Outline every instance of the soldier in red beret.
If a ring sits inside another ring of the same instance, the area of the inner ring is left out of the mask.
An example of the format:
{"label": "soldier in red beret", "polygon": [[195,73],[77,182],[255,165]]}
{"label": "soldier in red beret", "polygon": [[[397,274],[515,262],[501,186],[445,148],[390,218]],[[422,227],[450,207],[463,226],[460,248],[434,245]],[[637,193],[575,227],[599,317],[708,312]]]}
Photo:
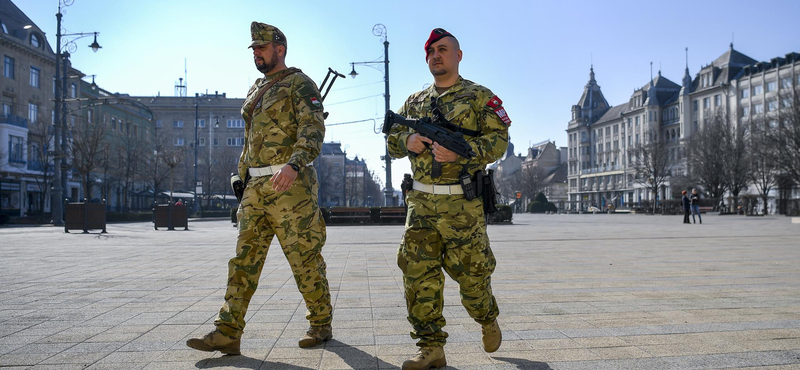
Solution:
{"label": "soldier in red beret", "polygon": [[419,370],[446,366],[444,347],[448,334],[442,330],[446,323],[443,314],[444,271],[459,284],[462,304],[473,319],[482,326],[482,343],[486,352],[494,352],[500,347],[502,336],[497,320],[499,310],[491,289],[491,277],[496,265],[487,234],[482,197],[467,199],[459,182],[460,177],[467,174],[471,177],[504,154],[508,145],[508,127],[511,122],[502,106],[502,101],[487,88],[460,77],[458,67],[463,55],[458,40],[443,28],[435,28],[425,43],[426,61],[435,82],[431,86],[410,96],[398,112],[402,116],[416,119],[434,116],[434,102],[449,124],[448,129],[462,133],[476,156],[464,158],[410,129],[396,124],[387,137],[388,153],[395,158],[409,157],[414,178],[413,189],[407,193],[408,216],[405,231],[398,253],[398,265],[402,270],[409,321],[413,328],[411,336],[418,341],[419,352],[401,366],[405,370]]}

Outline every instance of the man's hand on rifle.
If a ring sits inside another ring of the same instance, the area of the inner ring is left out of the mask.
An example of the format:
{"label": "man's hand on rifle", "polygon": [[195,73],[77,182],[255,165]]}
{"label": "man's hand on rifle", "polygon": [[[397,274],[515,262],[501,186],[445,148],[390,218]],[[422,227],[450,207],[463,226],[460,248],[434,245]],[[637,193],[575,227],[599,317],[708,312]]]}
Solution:
{"label": "man's hand on rifle", "polygon": [[441,163],[448,162],[455,162],[458,156],[457,154],[441,145],[435,142],[434,142],[432,146],[432,152],[436,161]]}
{"label": "man's hand on rifle", "polygon": [[418,134],[419,133],[414,133],[408,137],[406,144],[407,149],[412,152],[419,154],[423,152],[426,148],[425,143],[431,144],[434,143],[430,139]]}

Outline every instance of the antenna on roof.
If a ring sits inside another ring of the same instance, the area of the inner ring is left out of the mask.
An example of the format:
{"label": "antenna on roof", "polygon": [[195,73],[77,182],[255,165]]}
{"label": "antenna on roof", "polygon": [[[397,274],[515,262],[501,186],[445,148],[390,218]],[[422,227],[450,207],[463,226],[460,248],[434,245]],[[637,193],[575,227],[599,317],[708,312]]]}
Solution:
{"label": "antenna on roof", "polygon": [[686,68],[688,71],[688,47],[685,47],[686,63]]}

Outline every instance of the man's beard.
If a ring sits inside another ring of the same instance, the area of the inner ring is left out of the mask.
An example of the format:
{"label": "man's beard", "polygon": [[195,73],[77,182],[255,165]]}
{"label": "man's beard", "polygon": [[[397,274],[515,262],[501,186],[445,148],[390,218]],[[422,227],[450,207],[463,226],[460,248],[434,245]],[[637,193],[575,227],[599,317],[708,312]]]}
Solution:
{"label": "man's beard", "polygon": [[[257,57],[254,60],[257,69],[261,72],[266,74],[267,73],[276,67],[278,63],[277,52],[274,52],[271,57],[269,62],[265,61],[263,58]],[[260,59],[263,63],[259,65],[257,61]]]}

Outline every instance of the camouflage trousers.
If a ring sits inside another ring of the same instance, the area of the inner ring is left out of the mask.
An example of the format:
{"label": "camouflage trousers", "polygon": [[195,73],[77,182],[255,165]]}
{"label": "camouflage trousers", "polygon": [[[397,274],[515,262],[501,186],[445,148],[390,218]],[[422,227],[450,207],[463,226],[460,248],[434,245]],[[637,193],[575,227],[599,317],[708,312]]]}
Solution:
{"label": "camouflage trousers", "polygon": [[272,190],[269,176],[254,178],[249,181],[238,210],[238,236],[235,256],[229,262],[228,280],[225,301],[215,321],[217,328],[225,334],[235,338],[241,336],[245,326],[245,317],[249,303],[256,290],[271,241],[276,236],[291,268],[298,288],[307,306],[306,318],[314,326],[330,324],[332,317],[332,305],[326,273],[326,264],[320,252],[326,240],[326,225],[317,204],[318,186],[315,169],[305,166],[289,189],[279,193]]}
{"label": "camouflage trousers", "polygon": [[447,333],[443,331],[446,321],[442,314],[443,308],[443,291],[445,279],[442,269],[459,284],[462,305],[476,322],[483,324],[491,323],[500,313],[492,292],[490,276],[495,268],[496,262],[489,244],[481,201],[477,199],[469,201],[460,195],[436,195],[412,190],[407,194],[408,213],[405,232],[398,253],[398,266],[402,269],[409,322],[413,328],[411,338],[419,339],[417,346],[442,346],[446,343]]}

